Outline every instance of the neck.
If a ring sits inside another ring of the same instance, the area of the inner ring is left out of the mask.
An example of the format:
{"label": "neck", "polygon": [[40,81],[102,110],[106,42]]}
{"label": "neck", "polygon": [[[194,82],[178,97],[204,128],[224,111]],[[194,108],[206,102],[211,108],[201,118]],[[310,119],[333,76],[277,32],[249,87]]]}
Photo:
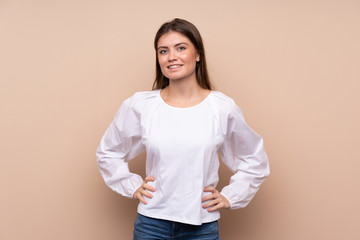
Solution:
{"label": "neck", "polygon": [[181,80],[169,80],[169,84],[166,88],[161,91],[162,98],[169,104],[178,107],[187,107],[195,105],[205,99],[210,92],[208,89],[204,89],[197,83],[196,79],[188,80],[183,79]]}
{"label": "neck", "polygon": [[191,98],[199,94],[199,93],[202,89],[197,82],[196,78],[192,78],[194,79],[171,80],[169,81],[169,85],[167,88],[167,95],[172,98],[176,98],[187,99]]}

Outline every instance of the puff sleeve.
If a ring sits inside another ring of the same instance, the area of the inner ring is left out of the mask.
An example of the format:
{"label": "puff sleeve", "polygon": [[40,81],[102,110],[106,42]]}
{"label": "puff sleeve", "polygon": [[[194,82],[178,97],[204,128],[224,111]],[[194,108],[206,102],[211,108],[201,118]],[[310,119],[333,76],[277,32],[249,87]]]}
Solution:
{"label": "puff sleeve", "polygon": [[141,126],[140,115],[133,106],[133,96],[124,101],[117,112],[114,119],[106,131],[102,138],[99,146],[96,152],[97,161],[100,172],[106,184],[114,191],[128,198],[132,198],[133,194],[142,183],[143,182],[142,177],[129,171],[128,161],[135,157],[139,154],[144,151],[144,147],[142,143],[142,130]]}
{"label": "puff sleeve", "polygon": [[220,155],[224,163],[232,170],[234,174],[230,179],[230,183],[222,189],[221,194],[229,200],[231,209],[241,208],[247,206],[259,188],[261,184],[270,174],[268,159],[263,146],[263,139],[248,126],[244,119],[241,109],[234,103],[233,103],[226,120],[224,142],[220,149]]}

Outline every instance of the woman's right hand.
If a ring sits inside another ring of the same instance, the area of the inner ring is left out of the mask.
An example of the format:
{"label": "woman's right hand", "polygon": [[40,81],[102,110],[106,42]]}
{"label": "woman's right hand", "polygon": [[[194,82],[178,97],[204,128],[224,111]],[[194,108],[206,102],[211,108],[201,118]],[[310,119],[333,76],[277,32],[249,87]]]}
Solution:
{"label": "woman's right hand", "polygon": [[[148,184],[148,182],[152,182],[155,181],[155,178],[151,176],[147,176],[141,186],[137,189],[133,195],[133,198],[136,199],[140,200],[142,203],[147,204],[147,203],[143,196],[145,196],[149,198],[152,198],[153,196],[149,191],[154,192],[155,192],[155,188]],[[145,190],[149,190],[147,191]]]}

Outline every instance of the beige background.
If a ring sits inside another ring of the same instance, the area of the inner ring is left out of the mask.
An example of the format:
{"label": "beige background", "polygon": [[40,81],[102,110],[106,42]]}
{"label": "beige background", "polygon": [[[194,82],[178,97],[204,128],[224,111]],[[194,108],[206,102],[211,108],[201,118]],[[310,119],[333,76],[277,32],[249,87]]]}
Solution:
{"label": "beige background", "polygon": [[[153,47],[153,36],[162,23],[175,17],[187,18],[198,27],[204,38],[211,76],[216,88],[235,99],[242,109],[249,124],[264,137],[267,151],[270,159],[271,175],[247,208],[233,211],[224,210],[220,221],[221,237],[225,240],[296,240],[304,239],[360,240],[360,182],[359,178],[360,160],[359,146],[360,140],[360,90],[360,4],[359,0],[317,1],[254,0],[242,1],[132,1],[46,0],[19,1],[1,0],[0,5],[0,144],[1,148],[0,171],[0,240],[42,239],[65,240],[131,239],[133,222],[136,214],[136,201],[124,198],[111,191],[102,181],[95,160],[95,152],[101,137],[122,101],[137,91],[150,90],[154,77],[155,57]],[[144,174],[144,155],[131,163],[131,170]],[[226,184],[231,173],[222,166],[220,188]]]}

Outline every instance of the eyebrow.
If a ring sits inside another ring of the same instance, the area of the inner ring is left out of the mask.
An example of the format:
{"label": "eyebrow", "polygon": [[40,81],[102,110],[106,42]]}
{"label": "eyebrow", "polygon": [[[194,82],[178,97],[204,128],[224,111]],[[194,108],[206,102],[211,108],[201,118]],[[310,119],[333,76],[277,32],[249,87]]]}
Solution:
{"label": "eyebrow", "polygon": [[[189,45],[185,42],[181,42],[176,44],[175,43],[175,47],[176,47],[182,44]],[[163,48],[169,48],[166,46],[159,46],[158,49]]]}

